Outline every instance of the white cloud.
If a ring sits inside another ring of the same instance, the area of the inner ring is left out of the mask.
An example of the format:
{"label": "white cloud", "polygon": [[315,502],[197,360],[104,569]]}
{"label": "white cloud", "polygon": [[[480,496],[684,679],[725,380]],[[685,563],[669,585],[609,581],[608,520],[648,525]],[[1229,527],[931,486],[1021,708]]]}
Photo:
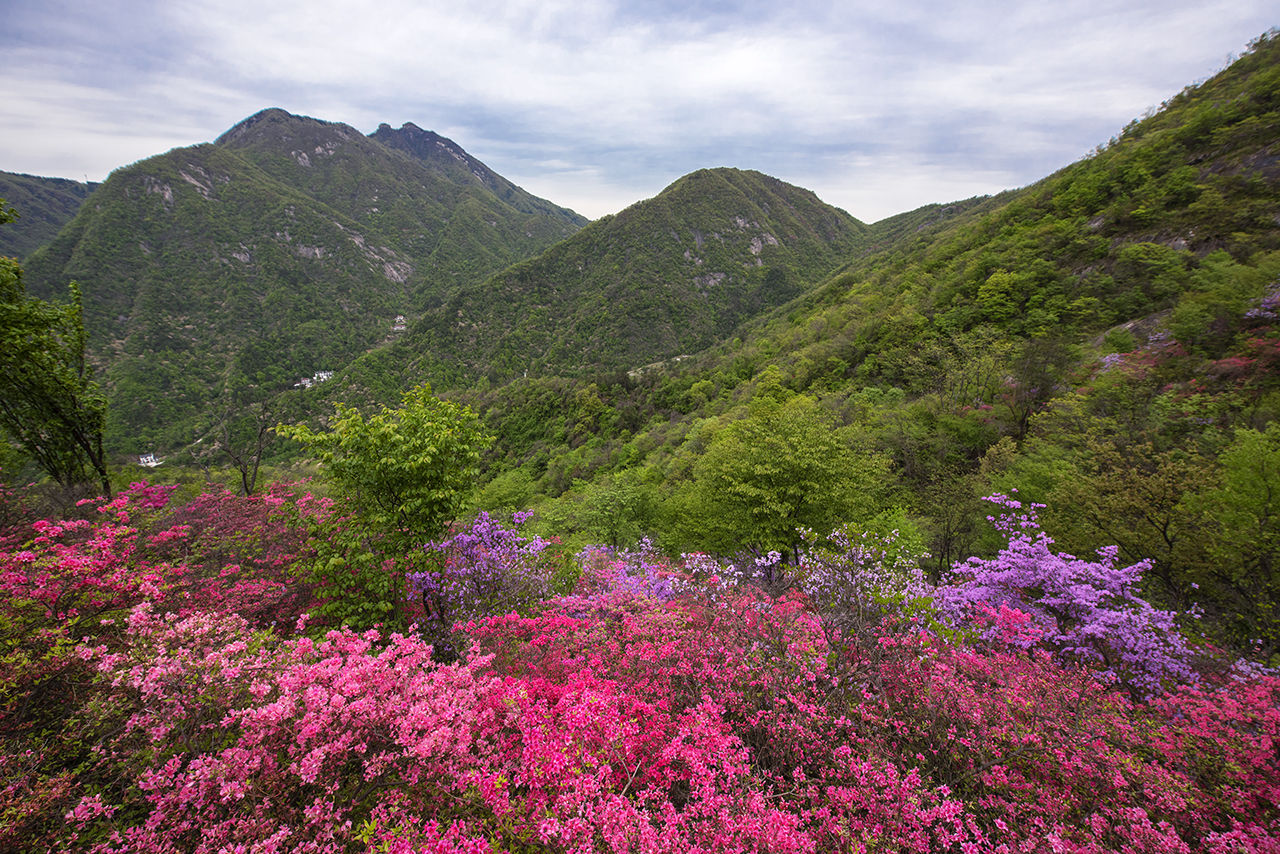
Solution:
{"label": "white cloud", "polygon": [[0,103],[0,168],[99,179],[111,168],[181,145],[211,140],[236,121],[268,105],[373,130],[379,122],[413,122],[449,136],[498,171],[539,194],[593,216],[617,209],[700,166],[734,165],[792,177],[864,220],[913,206],[1028,183],[1084,154],[1143,111],[1214,71],[1274,21],[1263,0],[1034,0],[995,2],[704,3],[549,0],[454,2],[390,0],[363,7],[341,0],[140,0],[90,5],[49,0],[18,6],[0,42],[6,56],[6,96]]}

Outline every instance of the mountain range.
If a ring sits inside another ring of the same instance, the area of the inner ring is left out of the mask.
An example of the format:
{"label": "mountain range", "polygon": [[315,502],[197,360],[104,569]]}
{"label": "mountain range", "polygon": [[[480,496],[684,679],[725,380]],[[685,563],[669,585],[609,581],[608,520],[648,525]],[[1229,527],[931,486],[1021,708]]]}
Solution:
{"label": "mountain range", "polygon": [[703,170],[680,179],[658,196],[594,223],[522,190],[444,137],[407,123],[397,130],[384,123],[368,137],[344,125],[268,109],[249,117],[209,144],[180,148],[115,171],[47,245],[26,259],[27,287],[34,296],[55,297],[70,279],[82,285],[92,360],[100,367],[111,401],[111,446],[128,454],[188,445],[245,402],[263,401],[374,352],[374,362],[405,361],[412,375],[446,389],[521,375],[627,369],[703,349],[727,335],[742,321],[783,303],[814,285],[865,242],[868,227],[808,192],[761,174],[730,169]]}
{"label": "mountain range", "polygon": [[[606,404],[647,416],[697,420],[740,393],[739,384],[772,364],[795,391],[894,388],[911,398],[936,391],[952,402],[990,407],[1015,367],[1043,363],[1044,386],[1020,406],[1013,433],[1021,437],[1082,343],[1164,312],[1180,312],[1187,326],[1210,310],[1192,300],[1205,259],[1221,253],[1247,266],[1278,246],[1275,40],[1264,37],[1230,69],[1173,97],[1154,115],[1131,124],[1094,154],[1020,191],[924,207],[868,226],[806,191],[758,173],[727,168],[700,169],[616,215],[592,222],[518,188],[449,140],[411,124],[363,134],[350,127],[269,109],[243,120],[210,144],[180,148],[115,171],[42,249],[26,254],[27,285],[35,296],[56,296],[72,278],[82,285],[92,353],[111,398],[111,444],[120,453],[186,448],[235,408],[272,399],[298,418],[321,414],[335,398],[361,404],[393,402],[401,390],[421,381],[520,421],[521,402],[533,383],[569,396],[592,383]],[[555,417],[502,451],[506,466],[528,463],[532,447],[553,447],[573,429]],[[565,464],[577,476],[613,469],[617,461],[603,450],[598,457]],[[696,406],[676,402],[691,386],[711,382],[715,392]],[[292,389],[332,370],[334,381]]]}
{"label": "mountain range", "polygon": [[546,248],[584,225],[583,217],[521,191],[447,140],[409,125],[365,135],[348,126],[269,110],[248,117],[210,144],[180,148],[117,170],[89,197],[53,241],[27,258],[27,291],[42,298],[61,294],[70,279],[82,284],[92,360],[99,366],[112,402],[111,435],[128,438],[121,450],[190,443],[209,410],[228,405],[228,395],[265,398],[321,371],[334,370],[394,334],[398,316],[409,322],[465,286]]}

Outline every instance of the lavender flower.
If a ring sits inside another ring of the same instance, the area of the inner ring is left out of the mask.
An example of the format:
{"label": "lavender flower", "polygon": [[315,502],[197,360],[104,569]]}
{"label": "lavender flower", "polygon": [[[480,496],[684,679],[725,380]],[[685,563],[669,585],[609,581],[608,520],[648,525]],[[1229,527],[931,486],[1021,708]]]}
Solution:
{"label": "lavender flower", "polygon": [[[1043,505],[1027,505],[1001,493],[986,498],[1004,510],[992,520],[996,528],[1008,537],[1008,545],[993,559],[972,558],[955,569],[953,584],[940,589],[940,607],[956,621],[978,621],[983,638],[1022,647],[1045,646],[1061,657],[1100,666],[1100,673],[1140,694],[1156,694],[1167,681],[1188,682],[1197,679],[1190,665],[1192,654],[1176,625],[1175,613],[1156,609],[1136,593],[1142,574],[1150,565],[1144,561],[1125,567],[1117,566],[1117,546],[1099,549],[1098,560],[1086,560],[1052,551],[1053,541],[1041,530],[1035,510]],[[1010,615],[1026,618],[1011,621]]]}

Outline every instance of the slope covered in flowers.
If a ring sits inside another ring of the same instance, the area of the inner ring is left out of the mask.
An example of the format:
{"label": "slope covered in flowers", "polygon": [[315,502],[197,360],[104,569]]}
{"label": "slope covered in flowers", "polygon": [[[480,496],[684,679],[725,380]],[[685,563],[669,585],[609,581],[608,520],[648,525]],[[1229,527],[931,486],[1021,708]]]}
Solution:
{"label": "slope covered in flowers", "polygon": [[1029,508],[1002,496],[996,520],[1008,542],[997,555],[969,560],[942,586],[929,585],[902,544],[848,530],[808,538],[797,564],[769,559],[733,566],[697,554],[669,561],[643,544],[632,552],[595,548],[573,556],[483,515],[441,541],[380,562],[399,600],[389,613],[402,622],[359,630],[321,623],[345,590],[312,571],[344,519],[342,508],[281,487],[254,499],[216,492],[174,502],[169,489],[138,485],[108,503],[86,503],[76,519],[12,521],[0,538],[0,739],[0,849],[104,852],[607,852],[1040,852],[1263,852],[1280,850],[1280,679],[1246,663],[1225,663],[1191,635],[1187,616],[1154,610],[1135,591],[1143,566],[1121,568],[1109,549],[1088,560],[1057,553]]}

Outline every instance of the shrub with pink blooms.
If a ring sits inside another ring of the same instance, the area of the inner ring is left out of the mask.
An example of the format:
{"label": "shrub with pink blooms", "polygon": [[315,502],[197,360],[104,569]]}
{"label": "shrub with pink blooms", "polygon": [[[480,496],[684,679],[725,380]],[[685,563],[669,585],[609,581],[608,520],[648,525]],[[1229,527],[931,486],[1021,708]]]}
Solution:
{"label": "shrub with pink blooms", "polygon": [[101,775],[120,774],[123,797],[113,804],[106,793],[89,794],[69,816],[72,842],[98,852],[181,850],[194,853],[232,850],[337,852],[350,850],[362,828],[385,835],[390,828],[430,837],[435,820],[469,801],[468,784],[490,756],[492,676],[484,675],[484,660],[452,665],[434,664],[430,647],[415,637],[334,631],[317,643],[306,637],[282,642],[273,635],[252,633],[243,619],[232,615],[161,616],[143,604],[128,617],[128,644],[119,654],[92,648],[87,653],[129,712],[124,728],[100,750]]}
{"label": "shrub with pink blooms", "polygon": [[120,621],[130,608],[145,600],[180,612],[209,611],[239,612],[263,625],[299,611],[310,596],[288,577],[291,564],[308,548],[305,529],[296,520],[309,511],[309,496],[296,497],[278,486],[264,495],[245,499],[222,491],[204,494],[188,505],[170,506],[174,488],[137,483],[108,501],[81,501],[76,518],[16,524],[8,528],[0,557],[0,728],[7,755],[0,767],[0,782],[8,808],[0,813],[0,849],[26,837],[38,838],[61,818],[61,805],[87,777],[68,773],[82,764],[101,733],[117,725],[106,710],[113,704],[93,682],[76,646],[91,633],[108,639],[120,633]]}
{"label": "shrub with pink blooms", "polygon": [[[1003,503],[1008,544],[995,558],[968,561],[954,586],[930,587],[899,542],[849,529],[809,540],[797,563],[735,567],[701,554],[670,560],[645,543],[632,550],[590,549],[567,561],[542,542],[483,515],[415,553],[397,610],[427,621],[417,630],[341,628],[311,617],[330,593],[297,580],[315,559],[313,532],[341,527],[344,510],[280,488],[252,500],[214,491],[171,507],[168,491],[138,485],[110,503],[85,505],[86,520],[38,522],[0,554],[7,593],[0,738],[0,848],[116,852],[836,852],[1272,852],[1280,845],[1280,679],[1255,666],[1192,673],[1186,645],[1134,646],[1161,624],[1135,595],[1138,570],[1056,554],[1027,509]],[[1186,670],[1136,662],[1135,649],[1162,650]]]}

